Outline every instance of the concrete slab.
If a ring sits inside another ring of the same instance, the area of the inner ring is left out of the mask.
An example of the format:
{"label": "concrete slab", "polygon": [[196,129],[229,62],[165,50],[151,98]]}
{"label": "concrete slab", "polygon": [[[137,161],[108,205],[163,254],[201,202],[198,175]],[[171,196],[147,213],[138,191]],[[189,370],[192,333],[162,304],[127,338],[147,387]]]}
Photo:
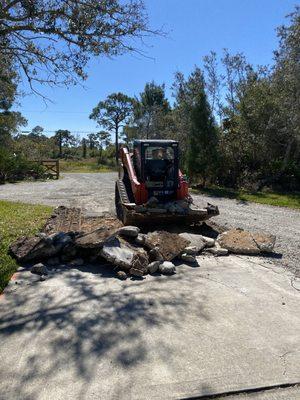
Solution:
{"label": "concrete slab", "polygon": [[[300,379],[300,293],[291,287],[291,276],[285,271],[259,259],[233,256],[217,258],[206,256],[199,258],[200,267],[178,266],[176,276],[149,276],[145,279],[120,281],[114,278],[109,267],[83,267],[79,269],[63,269],[56,272],[43,282],[27,271],[20,272],[16,281],[12,281],[0,300],[0,399],[139,399],[175,399],[201,396],[275,385],[298,383]],[[273,397],[281,400],[285,397]]]}
{"label": "concrete slab", "polygon": [[289,387],[271,389],[260,391],[256,391],[251,393],[247,393],[231,395],[222,396],[217,398],[217,400],[299,400],[300,386],[296,385],[295,386]]}

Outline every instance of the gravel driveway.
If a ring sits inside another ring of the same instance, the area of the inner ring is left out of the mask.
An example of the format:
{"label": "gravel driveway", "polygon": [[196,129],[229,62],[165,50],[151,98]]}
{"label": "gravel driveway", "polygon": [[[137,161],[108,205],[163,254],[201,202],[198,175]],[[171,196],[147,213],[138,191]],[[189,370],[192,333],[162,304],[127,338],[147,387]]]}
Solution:
{"label": "gravel driveway", "polygon": [[[61,179],[57,181],[37,182],[23,182],[16,184],[8,184],[0,186],[0,199],[25,202],[38,204],[75,206],[82,207],[88,212],[99,213],[106,211],[114,211],[114,182],[116,178],[116,173],[70,173],[63,174]],[[194,202],[200,204],[205,201],[219,206],[221,215],[213,220],[221,225],[227,227],[239,227],[254,230],[261,230],[275,234],[277,238],[276,250],[279,258],[274,258],[275,262],[287,267],[300,270],[300,212],[292,209],[257,204],[222,198],[217,198],[205,195],[194,195]],[[279,253],[283,255],[281,259]]]}

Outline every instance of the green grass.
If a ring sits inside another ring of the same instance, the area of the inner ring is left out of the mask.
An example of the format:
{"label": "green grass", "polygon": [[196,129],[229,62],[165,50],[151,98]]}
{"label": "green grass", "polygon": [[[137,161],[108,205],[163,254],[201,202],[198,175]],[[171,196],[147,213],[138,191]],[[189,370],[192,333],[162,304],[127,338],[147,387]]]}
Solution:
{"label": "green grass", "polygon": [[96,160],[94,159],[87,159],[85,160],[81,160],[77,161],[71,160],[61,160],[60,163],[60,171],[63,172],[86,173],[109,172],[113,170],[112,169],[106,166],[100,165],[98,165]]}
{"label": "green grass", "polygon": [[222,187],[212,186],[212,187],[199,189],[201,190],[192,189],[192,192],[197,193],[201,192],[209,195],[215,197],[222,197],[240,200],[240,201],[251,202],[270,205],[275,206],[286,207],[294,209],[300,209],[300,192],[288,193],[266,192],[250,192],[242,190],[236,190]]}
{"label": "green grass", "polygon": [[34,235],[42,226],[51,213],[53,208],[48,206],[23,204],[24,203],[16,203],[5,201],[0,201],[0,294],[18,267],[16,261],[7,254],[9,245],[22,235]]}

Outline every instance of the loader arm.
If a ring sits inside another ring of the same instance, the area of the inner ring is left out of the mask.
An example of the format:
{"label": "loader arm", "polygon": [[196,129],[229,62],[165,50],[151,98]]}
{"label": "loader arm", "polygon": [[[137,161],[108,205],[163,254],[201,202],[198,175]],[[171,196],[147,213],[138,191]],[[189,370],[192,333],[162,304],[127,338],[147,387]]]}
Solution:
{"label": "loader arm", "polygon": [[134,198],[136,204],[140,205],[148,201],[148,195],[147,190],[145,186],[145,184],[139,182],[137,178],[136,174],[132,161],[130,153],[127,147],[123,147],[120,151],[121,160],[123,168],[124,169],[126,170],[128,174],[131,187]]}

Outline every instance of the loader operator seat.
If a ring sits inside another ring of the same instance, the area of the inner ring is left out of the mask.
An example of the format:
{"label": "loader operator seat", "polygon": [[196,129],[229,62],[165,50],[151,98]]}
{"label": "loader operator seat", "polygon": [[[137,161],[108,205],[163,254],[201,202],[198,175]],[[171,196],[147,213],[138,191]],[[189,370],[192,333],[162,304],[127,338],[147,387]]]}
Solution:
{"label": "loader operator seat", "polygon": [[146,159],[145,167],[146,171],[146,177],[151,181],[170,179],[172,179],[174,172],[174,167],[172,159],[169,157],[165,148],[154,148],[151,153],[151,159],[150,157]]}

